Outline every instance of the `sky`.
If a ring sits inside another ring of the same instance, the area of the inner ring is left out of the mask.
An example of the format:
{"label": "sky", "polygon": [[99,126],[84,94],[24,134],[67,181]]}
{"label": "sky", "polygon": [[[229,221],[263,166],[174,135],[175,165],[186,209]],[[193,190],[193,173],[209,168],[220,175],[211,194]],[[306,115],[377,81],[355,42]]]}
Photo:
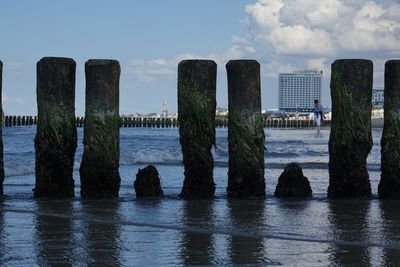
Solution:
{"label": "sky", "polygon": [[116,1],[94,0],[37,0],[33,1],[17,0],[0,0],[0,59],[3,63],[3,111],[10,115],[36,115],[36,64],[43,56],[71,57],[77,62],[76,77],[76,116],[84,115],[85,95],[84,63],[90,59],[117,59],[121,66],[120,89],[120,114],[130,114],[152,112],[161,113],[163,101],[167,102],[169,112],[177,112],[177,66],[180,61],[186,59],[211,59],[217,63],[217,107],[227,107],[227,86],[225,64],[231,59],[256,59],[261,65],[262,108],[267,109],[278,108],[278,73],[300,70],[323,70],[322,104],[326,107],[331,106],[329,85],[331,64],[337,59],[350,58],[361,58],[373,60],[374,66],[374,87],[383,87],[384,64],[386,60],[400,58],[400,0],[394,0],[171,0],[120,0]]}

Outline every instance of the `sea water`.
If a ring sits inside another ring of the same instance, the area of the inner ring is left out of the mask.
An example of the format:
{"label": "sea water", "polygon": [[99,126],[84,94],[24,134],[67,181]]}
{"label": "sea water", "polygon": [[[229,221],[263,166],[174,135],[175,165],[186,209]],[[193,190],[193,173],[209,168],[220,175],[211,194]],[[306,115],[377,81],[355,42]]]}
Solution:
{"label": "sea water", "polygon": [[[30,266],[63,265],[84,266],[90,265],[107,266],[166,266],[189,265],[283,265],[287,266],[400,265],[400,201],[378,201],[376,194],[380,176],[380,138],[383,130],[373,129],[374,145],[368,159],[368,167],[374,199],[368,200],[327,200],[329,152],[328,154],[329,128],[323,129],[319,135],[312,129],[265,129],[267,150],[265,154],[267,196],[266,200],[236,200],[226,198],[228,155],[227,129],[218,129],[216,143],[213,153],[215,163],[214,178],[217,187],[214,200],[183,200],[178,198],[183,182],[182,158],[178,129],[121,128],[121,150],[120,167],[121,181],[120,198],[116,200],[82,200],[79,195],[79,167],[83,149],[82,145],[83,131],[78,129],[78,143],[74,171],[76,197],[71,199],[36,199],[31,196],[34,183],[34,139],[36,128],[32,127],[3,128],[4,160],[6,177],[4,184],[5,197],[0,198],[0,266]],[[286,164],[297,161],[303,168],[304,175],[309,179],[314,197],[306,199],[280,199],[272,197],[278,178]],[[165,198],[136,199],[133,184],[137,170],[149,164],[155,165],[161,176]]]}

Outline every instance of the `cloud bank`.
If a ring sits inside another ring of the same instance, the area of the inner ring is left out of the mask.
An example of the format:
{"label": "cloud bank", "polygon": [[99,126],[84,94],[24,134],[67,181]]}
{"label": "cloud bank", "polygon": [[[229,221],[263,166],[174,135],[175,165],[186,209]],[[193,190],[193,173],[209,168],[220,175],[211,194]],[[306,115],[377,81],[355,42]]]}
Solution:
{"label": "cloud bank", "polygon": [[[247,18],[247,24],[250,35],[250,42],[267,54],[267,63],[276,65],[277,61],[283,64],[288,64],[290,60],[300,67],[327,69],[326,64],[334,58],[351,57],[362,57],[374,59],[390,58],[399,55],[400,43],[400,4],[393,2],[379,4],[375,1],[353,0],[334,0],[326,1],[304,0],[260,0],[246,6]],[[299,64],[299,58],[303,63]]]}
{"label": "cloud bank", "polygon": [[185,59],[211,59],[217,63],[219,73],[225,72],[225,64],[232,59],[238,59],[249,58],[258,60],[261,64],[261,68],[265,90],[264,95],[269,94],[264,106],[271,107],[277,107],[277,74],[281,72],[287,72],[304,69],[323,70],[325,79],[322,97],[329,103],[329,89],[330,65],[335,59],[344,58],[364,58],[374,60],[374,85],[379,86],[383,85],[384,64],[387,59],[400,58],[400,4],[394,1],[336,0],[323,1],[317,0],[258,0],[244,7],[246,18],[238,18],[247,29],[245,36],[233,35],[227,42],[227,48],[225,52],[202,55],[191,52],[183,53],[172,58],[159,58],[147,60],[142,59],[129,61],[124,68],[126,72],[135,76],[140,82],[151,83],[164,79],[176,79],[178,62]]}

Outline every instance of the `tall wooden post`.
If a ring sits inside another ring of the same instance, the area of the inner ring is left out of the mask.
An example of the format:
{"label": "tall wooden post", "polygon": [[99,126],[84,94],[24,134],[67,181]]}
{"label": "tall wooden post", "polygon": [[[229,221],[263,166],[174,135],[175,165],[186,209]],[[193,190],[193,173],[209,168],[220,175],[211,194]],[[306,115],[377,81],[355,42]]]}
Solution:
{"label": "tall wooden post", "polygon": [[120,66],[117,60],[90,60],[85,63],[86,85],[86,102],[84,132],[84,151],[80,169],[81,183],[81,196],[85,198],[109,198],[118,197],[120,185],[119,164],[119,124],[120,120],[119,115],[119,88]]}
{"label": "tall wooden post", "polygon": [[76,128],[74,124],[75,110],[75,76],[76,64],[73,59],[67,58],[45,57],[40,60],[37,64],[37,99],[38,115],[37,130],[35,140],[35,159],[36,185],[33,191],[35,197],[70,197],[74,196],[74,188],[73,171],[74,159],[77,143],[77,135]]}
{"label": "tall wooden post", "polygon": [[[0,125],[0,195],[4,194],[3,193],[3,189],[4,173],[3,151],[2,129],[2,127],[4,126]],[[0,63],[0,110],[3,118],[4,115],[2,107],[2,76],[3,64],[1,60]]]}
{"label": "tall wooden post", "polygon": [[337,60],[332,64],[331,85],[332,109],[332,119],[329,146],[329,152],[330,156],[329,163],[329,177],[328,197],[333,198],[358,197],[371,197],[371,190],[369,178],[366,166],[366,159],[372,147],[371,122],[372,94],[373,64],[371,60],[353,59],[344,59],[342,60]]}
{"label": "tall wooden post", "polygon": [[384,100],[384,123],[383,132],[381,140],[381,179],[378,188],[378,194],[381,199],[387,198],[394,199],[400,199],[400,119],[400,60],[388,60],[385,65],[385,77]]}
{"label": "tall wooden post", "polygon": [[179,63],[178,68],[178,118],[180,125],[179,132],[185,170],[185,178],[182,190],[180,196],[184,198],[211,198],[214,196],[215,186],[213,179],[213,170],[214,166],[213,159],[211,152],[212,145],[215,144],[215,121],[216,99],[216,84],[217,66],[215,62],[210,60],[184,60]]}
{"label": "tall wooden post", "polygon": [[228,80],[228,99],[229,103],[228,122],[229,160],[228,183],[227,192],[229,197],[265,197],[264,160],[264,143],[265,137],[263,127],[263,120],[261,114],[260,64],[254,60],[231,60],[226,65]]}

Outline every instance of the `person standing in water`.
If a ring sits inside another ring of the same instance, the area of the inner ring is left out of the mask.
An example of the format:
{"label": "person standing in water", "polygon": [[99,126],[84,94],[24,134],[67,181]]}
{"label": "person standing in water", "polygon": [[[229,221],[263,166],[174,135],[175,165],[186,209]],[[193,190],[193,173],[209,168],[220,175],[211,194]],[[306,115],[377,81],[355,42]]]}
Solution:
{"label": "person standing in water", "polygon": [[319,102],[318,100],[314,100],[314,117],[315,123],[317,127],[317,133],[320,133],[320,128],[321,122],[323,119],[323,106]]}

